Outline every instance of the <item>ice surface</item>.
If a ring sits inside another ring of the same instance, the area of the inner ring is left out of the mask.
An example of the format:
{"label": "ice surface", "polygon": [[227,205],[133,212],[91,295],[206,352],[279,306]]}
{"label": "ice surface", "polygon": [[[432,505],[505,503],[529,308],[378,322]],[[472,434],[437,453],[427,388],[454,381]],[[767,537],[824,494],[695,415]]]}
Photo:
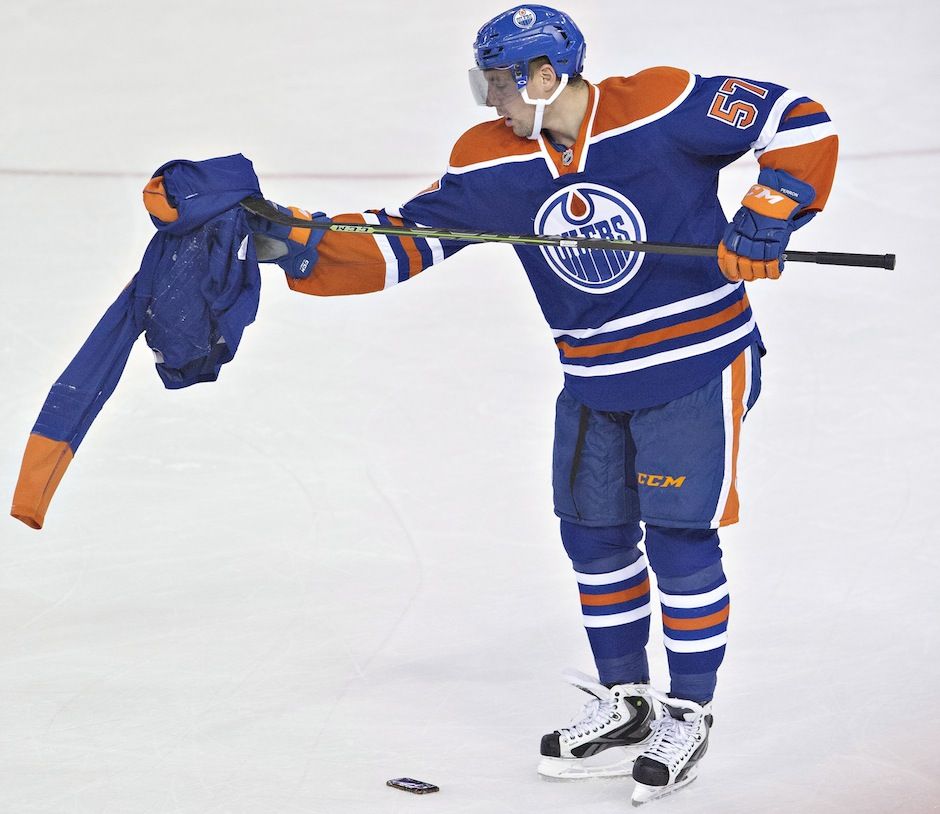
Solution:
{"label": "ice surface", "polygon": [[[142,342],[58,492],[42,532],[0,518],[0,811],[18,814],[308,814],[312,812],[620,812],[628,810],[631,782],[545,783],[534,772],[539,735],[565,723],[581,701],[556,675],[564,666],[591,668],[574,586],[550,508],[549,472],[553,401],[561,379],[550,337],[510,248],[472,247],[406,286],[371,297],[325,300],[291,294],[276,272],[267,274],[259,318],[217,385],[164,392]],[[936,238],[940,216],[938,5],[928,2],[630,3],[572,0],[565,5],[587,33],[589,79],[663,63],[779,81],[823,100],[840,129],[844,156],[828,211],[794,239],[793,248],[898,253],[897,272],[790,266],[782,283],[753,285],[751,295],[769,348],[762,401],[748,421],[742,460],[743,523],[724,536],[734,600],[729,654],[721,676],[712,748],[693,787],[655,806],[664,812],[916,812],[940,810],[938,663],[938,431]],[[0,201],[4,262],[0,285],[0,480],[9,501],[26,437],[50,385],[132,273],[153,230],[138,201],[143,181],[165,159],[242,152],[252,158],[270,198],[336,213],[401,201],[438,176],[454,138],[480,118],[465,86],[471,36],[499,4],[246,2],[21,2],[0,9]],[[750,157],[726,171],[721,194],[729,212],[755,174]],[[439,784],[442,792],[420,799],[384,786],[404,774]],[[666,664],[657,649],[652,666],[662,682]]]}

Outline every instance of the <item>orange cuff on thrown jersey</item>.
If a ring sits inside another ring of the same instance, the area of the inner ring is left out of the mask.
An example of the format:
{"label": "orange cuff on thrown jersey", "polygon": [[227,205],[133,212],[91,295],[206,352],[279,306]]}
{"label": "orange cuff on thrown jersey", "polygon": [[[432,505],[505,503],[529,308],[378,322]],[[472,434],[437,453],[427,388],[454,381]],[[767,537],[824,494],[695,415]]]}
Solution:
{"label": "orange cuff on thrown jersey", "polygon": [[24,454],[11,508],[11,515],[34,529],[42,528],[44,517],[53,496],[61,480],[73,457],[73,452],[66,441],[56,441],[34,433],[30,435]]}
{"label": "orange cuff on thrown jersey", "polygon": [[175,222],[179,216],[177,209],[170,204],[167,198],[162,176],[156,176],[149,181],[143,190],[143,201],[145,207],[151,215],[166,223]]}
{"label": "orange cuff on thrown jersey", "polygon": [[800,204],[778,190],[755,183],[745,195],[741,202],[743,206],[761,215],[782,220],[787,220],[793,212]]}

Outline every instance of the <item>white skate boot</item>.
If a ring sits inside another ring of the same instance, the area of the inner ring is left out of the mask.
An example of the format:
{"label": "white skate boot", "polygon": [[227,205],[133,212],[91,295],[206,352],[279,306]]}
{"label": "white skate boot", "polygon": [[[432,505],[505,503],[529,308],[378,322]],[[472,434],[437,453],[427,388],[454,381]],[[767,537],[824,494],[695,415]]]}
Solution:
{"label": "white skate boot", "polygon": [[651,723],[652,734],[645,750],[636,760],[633,769],[633,777],[637,784],[633,793],[632,802],[634,807],[658,799],[679,790],[693,781],[697,776],[697,764],[707,751],[709,731],[712,725],[711,704],[701,705],[691,701],[671,698],[652,691],[653,698],[662,704],[665,713]]}
{"label": "white skate boot", "polygon": [[577,671],[570,670],[563,673],[563,678],[594,697],[584,707],[580,716],[567,726],[543,737],[541,743],[541,757],[538,767],[539,774],[546,778],[571,779],[623,776],[631,773],[634,760],[649,742],[651,722],[654,716],[654,705],[650,697],[650,687],[645,684],[622,684],[608,688],[593,678]]}

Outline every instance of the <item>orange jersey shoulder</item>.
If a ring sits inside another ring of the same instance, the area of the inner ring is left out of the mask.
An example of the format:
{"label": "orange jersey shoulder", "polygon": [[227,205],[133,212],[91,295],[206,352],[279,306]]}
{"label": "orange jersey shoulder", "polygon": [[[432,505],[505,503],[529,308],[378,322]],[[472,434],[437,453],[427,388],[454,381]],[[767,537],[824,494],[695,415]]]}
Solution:
{"label": "orange jersey shoulder", "polygon": [[516,136],[511,129],[505,125],[505,119],[485,122],[472,127],[459,138],[452,151],[450,158],[450,167],[460,169],[479,164],[538,153],[540,149],[538,142]]}
{"label": "orange jersey shoulder", "polygon": [[686,70],[670,67],[653,67],[629,77],[611,77],[597,84],[602,94],[592,133],[593,136],[633,124],[662,112],[686,95],[694,84],[695,77]]}

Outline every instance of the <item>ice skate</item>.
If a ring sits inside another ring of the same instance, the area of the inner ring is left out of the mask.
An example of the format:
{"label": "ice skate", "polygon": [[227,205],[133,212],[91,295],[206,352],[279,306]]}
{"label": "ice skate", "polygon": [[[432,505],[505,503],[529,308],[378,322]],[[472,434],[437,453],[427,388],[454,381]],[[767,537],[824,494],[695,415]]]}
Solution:
{"label": "ice skate", "polygon": [[712,725],[711,704],[701,705],[691,701],[671,698],[652,692],[654,699],[663,705],[665,713],[651,722],[652,733],[644,751],[637,757],[633,769],[633,777],[637,784],[632,797],[633,806],[638,806],[673,793],[689,784],[697,777],[698,763],[707,751],[709,731]]}
{"label": "ice skate", "polygon": [[543,736],[541,743],[541,759],[538,766],[538,773],[546,778],[565,779],[624,776],[630,774],[635,759],[649,743],[650,723],[654,716],[654,708],[648,684],[621,684],[608,688],[593,678],[577,671],[566,671],[562,676],[575,686],[592,696],[578,717],[565,727]]}

